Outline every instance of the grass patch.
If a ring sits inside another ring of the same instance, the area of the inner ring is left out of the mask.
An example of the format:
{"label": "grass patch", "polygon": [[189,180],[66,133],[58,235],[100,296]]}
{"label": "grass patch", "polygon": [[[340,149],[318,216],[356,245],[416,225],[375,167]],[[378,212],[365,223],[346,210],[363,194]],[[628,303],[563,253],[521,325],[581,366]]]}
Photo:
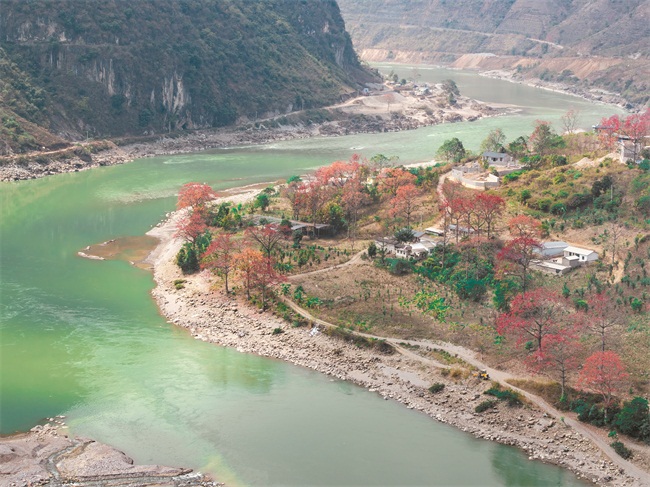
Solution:
{"label": "grass patch", "polygon": [[628,459],[632,457],[632,451],[626,447],[623,443],[619,441],[614,442],[609,445],[615,450],[618,455],[625,459]]}
{"label": "grass patch", "polygon": [[342,327],[328,327],[323,330],[323,333],[327,335],[353,344],[360,348],[373,349],[383,354],[390,355],[394,354],[395,350],[393,346],[383,340],[372,339],[357,335],[354,333]]}
{"label": "grass patch", "polygon": [[173,281],[174,286],[177,290],[184,289],[186,281],[185,279],[178,279]]}
{"label": "grass patch", "polygon": [[497,400],[486,400],[478,404],[475,408],[475,412],[480,413],[481,413],[496,406],[498,402]]}
{"label": "grass patch", "polygon": [[511,389],[501,389],[500,385],[495,385],[489,389],[484,392],[484,394],[489,395],[496,397],[499,401],[504,401],[511,407],[518,407],[522,406],[522,402],[521,395]]}

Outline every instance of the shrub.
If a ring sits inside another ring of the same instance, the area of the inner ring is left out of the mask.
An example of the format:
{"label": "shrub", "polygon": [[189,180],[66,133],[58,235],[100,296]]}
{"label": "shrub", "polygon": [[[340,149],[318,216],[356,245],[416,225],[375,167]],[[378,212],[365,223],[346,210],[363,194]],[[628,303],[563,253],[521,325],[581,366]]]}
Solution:
{"label": "shrub", "polygon": [[642,438],[642,425],[650,421],[648,400],[641,397],[636,397],[629,401],[624,403],[624,406],[614,421],[614,426],[622,433],[637,438]]}
{"label": "shrub", "polygon": [[374,258],[377,254],[377,248],[375,242],[371,242],[369,245],[368,250],[368,255],[370,258]]}
{"label": "shrub", "polygon": [[440,392],[445,388],[445,384],[436,382],[431,386],[430,386],[428,390],[432,393],[435,393],[433,394]]}
{"label": "shrub", "polygon": [[276,335],[284,333],[284,330],[282,328],[278,327],[277,327],[273,329],[272,334],[272,335]]}
{"label": "shrub", "polygon": [[628,459],[632,457],[632,451],[626,447],[623,443],[619,441],[615,441],[610,445],[616,452],[620,456],[625,459]]}
{"label": "shrub", "polygon": [[401,259],[389,259],[389,272],[394,275],[402,275],[407,273],[411,270],[411,266],[407,260]]}
{"label": "shrub", "polygon": [[496,400],[486,400],[478,404],[475,408],[475,412],[480,413],[481,413],[496,406],[496,405],[498,401]]}
{"label": "shrub", "polygon": [[184,285],[187,281],[184,279],[176,279],[178,280],[174,280],[173,285],[174,283],[175,288],[179,290],[184,288],[185,287]]}
{"label": "shrub", "polygon": [[506,401],[509,406],[513,407],[522,405],[521,397],[518,393],[510,389],[505,389],[503,390],[496,386],[485,391],[484,394],[491,395],[502,401]]}

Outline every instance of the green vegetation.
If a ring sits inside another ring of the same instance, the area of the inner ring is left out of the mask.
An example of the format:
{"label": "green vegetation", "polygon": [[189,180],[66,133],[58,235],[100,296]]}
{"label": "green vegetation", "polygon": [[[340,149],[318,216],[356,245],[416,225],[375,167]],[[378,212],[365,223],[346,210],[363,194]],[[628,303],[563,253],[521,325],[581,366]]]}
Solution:
{"label": "green vegetation", "polygon": [[615,450],[618,455],[625,459],[628,459],[632,457],[632,451],[626,447],[623,443],[619,441],[615,441],[610,444],[611,447]]}
{"label": "green vegetation", "polygon": [[498,384],[483,392],[487,395],[491,395],[495,397],[501,401],[505,401],[509,406],[514,407],[521,406],[522,402],[520,394],[510,389],[502,389]]}
{"label": "green vegetation", "polygon": [[498,402],[497,400],[485,400],[477,405],[475,408],[475,412],[477,413],[481,413],[496,406]]}
{"label": "green vegetation", "polygon": [[440,392],[445,389],[445,384],[436,382],[438,383],[435,383],[428,388],[429,392],[430,392],[433,394]]}
{"label": "green vegetation", "polygon": [[[125,7],[120,4],[90,0],[32,1],[7,0],[3,2],[3,35],[0,41],[0,82],[8,111],[0,117],[9,120],[15,113],[29,121],[45,127],[80,132],[79,125],[92,136],[156,133],[203,127],[217,127],[232,124],[241,117],[256,119],[274,113],[317,108],[340,100],[342,94],[355,90],[357,81],[375,79],[359,64],[335,2],[295,2],[276,0],[262,2],[201,0],[172,2],[142,1]],[[24,137],[15,143],[27,149],[32,145],[20,127],[11,127],[11,137]]]}

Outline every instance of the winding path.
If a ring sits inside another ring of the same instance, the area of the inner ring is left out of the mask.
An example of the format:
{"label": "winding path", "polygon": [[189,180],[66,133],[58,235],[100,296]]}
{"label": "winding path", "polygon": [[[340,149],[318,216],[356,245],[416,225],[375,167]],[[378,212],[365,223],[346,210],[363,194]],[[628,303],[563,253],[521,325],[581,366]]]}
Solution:
{"label": "winding path", "polygon": [[[358,336],[373,339],[383,340],[391,345],[402,355],[430,366],[442,368],[449,368],[449,366],[428,358],[423,357],[407,349],[401,344],[416,345],[441,349],[460,358],[472,366],[486,370],[492,378],[502,383],[507,383],[508,387],[519,393],[540,409],[590,440],[619,468],[624,470],[630,475],[637,478],[644,485],[650,485],[650,473],[621,457],[611,448],[607,442],[587,425],[570,418],[565,418],[563,414],[540,397],[524,390],[511,385],[506,381],[517,378],[508,373],[490,367],[477,358],[475,352],[464,347],[445,342],[422,340],[407,340],[383,337],[365,333],[351,331]],[[315,317],[308,311],[285,297],[280,296],[281,300],[294,311],[315,324],[324,327],[337,328],[337,326],[324,320]],[[339,266],[353,263],[351,260]],[[323,269],[315,272],[320,272],[328,269]]]}

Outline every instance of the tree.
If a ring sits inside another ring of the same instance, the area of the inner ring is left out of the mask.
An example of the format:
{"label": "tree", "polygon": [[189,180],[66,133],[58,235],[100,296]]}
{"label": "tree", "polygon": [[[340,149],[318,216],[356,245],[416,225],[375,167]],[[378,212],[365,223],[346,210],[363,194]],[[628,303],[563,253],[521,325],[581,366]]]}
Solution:
{"label": "tree", "polygon": [[418,207],[417,199],[420,195],[419,189],[413,184],[409,184],[399,187],[395,196],[391,201],[391,206],[390,213],[392,217],[403,216],[406,220],[406,227],[410,229],[411,218],[412,214]]}
{"label": "tree", "polygon": [[499,196],[491,193],[482,192],[478,194],[475,200],[475,210],[480,219],[487,225],[487,237],[490,238],[497,219],[501,216],[505,207],[505,200]]}
{"label": "tree", "polygon": [[270,199],[267,193],[262,192],[257,195],[255,199],[254,205],[256,208],[260,208],[264,213],[270,204]]}
{"label": "tree", "polygon": [[370,158],[370,162],[373,168],[379,171],[383,170],[385,168],[395,166],[399,161],[399,156],[394,156],[388,157],[382,154],[376,154]]}
{"label": "tree", "polygon": [[552,335],[547,335],[542,338],[542,347],[530,356],[528,361],[528,366],[555,379],[559,380],[561,387],[560,402],[565,399],[565,389],[570,373],[576,370],[579,364],[578,358],[581,345],[580,341],[571,333],[567,330],[562,330],[562,334]]}
{"label": "tree", "polygon": [[648,107],[644,113],[638,114],[632,114],[626,117],[620,127],[620,131],[622,135],[628,138],[631,143],[632,149],[632,161],[637,162],[639,153],[643,149],[646,136],[650,135],[650,107]]}
{"label": "tree", "polygon": [[522,284],[522,288],[525,292],[527,285],[527,281],[529,270],[533,260],[537,257],[537,252],[541,247],[540,242],[536,239],[524,236],[514,238],[508,242],[496,256],[502,266],[502,273],[508,272],[517,273],[516,269],[518,270],[518,274],[521,279]]}
{"label": "tree", "polygon": [[394,235],[395,239],[399,242],[405,243],[414,241],[415,235],[411,228],[406,227],[407,228],[402,228],[396,231]]}
{"label": "tree", "polygon": [[264,260],[264,256],[261,251],[249,247],[245,247],[241,251],[234,255],[235,267],[245,286],[248,300],[250,297],[250,292],[254,284],[254,276],[256,271]]}
{"label": "tree", "polygon": [[262,308],[266,310],[266,294],[269,287],[286,280],[286,278],[275,270],[273,259],[269,257],[265,257],[261,260],[255,260],[253,266],[252,280],[255,286],[262,291]]}
{"label": "tree", "polygon": [[235,256],[235,252],[239,245],[233,239],[231,234],[227,233],[220,233],[215,237],[213,237],[212,241],[203,255],[201,259],[201,267],[204,269],[209,269],[223,277],[225,282],[225,290],[228,295],[229,292],[228,279],[231,272],[235,267],[236,263]]}
{"label": "tree", "polygon": [[501,152],[504,150],[503,145],[506,139],[505,135],[501,128],[497,128],[490,131],[487,137],[482,141],[481,146],[481,151],[484,152],[488,151],[495,152]]}
{"label": "tree", "polygon": [[514,237],[526,237],[536,239],[540,238],[542,233],[542,223],[538,220],[527,215],[519,215],[508,220],[509,233]]}
{"label": "tree", "polygon": [[580,373],[578,384],[581,387],[601,395],[603,398],[606,411],[611,404],[615,394],[623,389],[629,374],[625,373],[625,368],[617,353],[611,351],[598,351],[588,357]]}
{"label": "tree", "polygon": [[207,203],[216,197],[214,190],[208,185],[195,182],[190,182],[182,186],[179,192],[177,204],[177,209],[192,208],[202,214]]}
{"label": "tree", "polygon": [[621,121],[617,114],[611,116],[602,118],[598,128],[598,137],[601,144],[606,150],[614,150],[618,139],[617,134],[619,133]]}
{"label": "tree", "polygon": [[568,134],[572,134],[577,130],[578,119],[580,114],[579,110],[571,108],[566,113],[566,114],[561,117],[562,125],[563,123],[564,132]]}
{"label": "tree", "polygon": [[606,351],[606,339],[610,329],[620,324],[620,312],[614,309],[612,304],[612,300],[606,293],[602,292],[591,297],[588,301],[588,313],[585,317],[585,321],[588,325],[590,330],[599,337],[601,344],[601,351]]}
{"label": "tree", "polygon": [[602,119],[598,127],[599,140],[604,147],[610,150],[614,149],[619,137],[623,137],[631,143],[633,154],[633,160],[636,162],[639,153],[643,148],[645,137],[650,134],[650,107],[643,113],[629,115],[623,120],[617,115]]}
{"label": "tree", "polygon": [[635,397],[630,401],[626,401],[623,408],[617,416],[614,424],[621,433],[637,438],[646,439],[646,443],[650,438],[650,421],[648,400],[641,397]]}
{"label": "tree", "polygon": [[539,154],[540,156],[544,156],[550,153],[555,149],[563,146],[564,142],[562,138],[555,133],[549,122],[538,120],[534,129],[529,139],[529,144],[531,147],[533,152]]}
{"label": "tree", "polygon": [[512,301],[510,312],[500,314],[497,320],[497,331],[500,335],[516,337],[518,345],[528,338],[533,340],[535,349],[541,353],[545,351],[544,345],[546,337],[559,335],[566,326],[569,310],[557,295],[543,288],[539,288],[516,296]]}
{"label": "tree", "polygon": [[179,220],[176,227],[177,230],[174,236],[183,238],[186,241],[193,245],[198,237],[206,231],[207,227],[203,215],[198,211],[192,209],[189,213],[185,213]]}
{"label": "tree", "polygon": [[267,258],[270,258],[273,252],[285,235],[285,234],[281,227],[277,224],[269,224],[259,227],[250,227],[246,230],[246,234],[250,239],[259,244],[261,250]]}
{"label": "tree", "polygon": [[446,140],[439,148],[436,155],[440,157],[444,160],[448,162],[452,162],[457,163],[461,161],[466,155],[466,151],[464,147],[462,142],[457,138],[451,138],[453,139]]}
{"label": "tree", "polygon": [[410,184],[414,185],[417,179],[417,176],[401,168],[390,168],[383,171],[378,178],[381,192],[385,195],[392,197],[396,196],[399,188],[406,185]]}
{"label": "tree", "polygon": [[395,94],[392,92],[388,92],[390,93],[385,93],[382,97],[382,99],[386,102],[387,106],[387,110],[390,114],[390,104],[395,102]]}
{"label": "tree", "polygon": [[342,189],[342,194],[341,199],[346,211],[349,223],[348,226],[348,235],[352,242],[352,249],[354,249],[354,243],[356,236],[358,214],[360,207],[366,203],[368,199],[367,194],[363,191],[364,187],[358,175],[356,175],[349,179],[348,179]]}
{"label": "tree", "polygon": [[518,159],[522,157],[528,153],[528,142],[527,137],[521,136],[516,139],[508,144],[508,153],[516,159]]}

